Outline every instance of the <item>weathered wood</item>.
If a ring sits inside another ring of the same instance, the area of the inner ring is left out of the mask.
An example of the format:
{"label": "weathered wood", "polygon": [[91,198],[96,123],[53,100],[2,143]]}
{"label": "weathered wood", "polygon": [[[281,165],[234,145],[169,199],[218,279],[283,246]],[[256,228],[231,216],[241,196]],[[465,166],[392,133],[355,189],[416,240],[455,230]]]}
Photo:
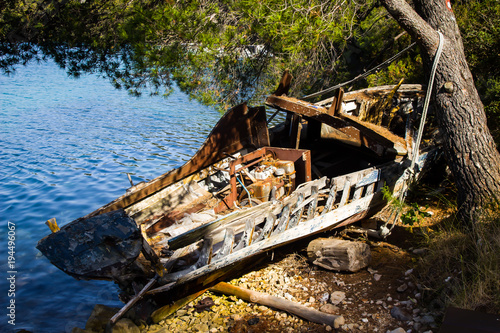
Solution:
{"label": "weathered wood", "polygon": [[178,259],[195,251],[198,245],[197,243],[193,243],[188,246],[175,250],[173,254],[168,258],[160,258],[160,261],[166,270],[167,270],[168,273]]}
{"label": "weathered wood", "polygon": [[326,213],[330,212],[333,207],[334,202],[335,203],[337,191],[337,183],[335,179],[333,179],[331,183],[332,184],[330,188],[329,197],[328,195],[327,201],[321,214],[321,215],[325,215]]}
{"label": "weathered wood", "polygon": [[[373,99],[373,97],[383,95],[389,92],[394,89],[395,85],[388,85],[386,86],[381,86],[363,89],[350,92],[345,92],[343,98],[344,101],[353,101],[357,100],[364,101],[368,101]],[[410,98],[417,97],[417,96],[421,97],[425,95],[422,84],[402,84],[396,93],[397,97]],[[318,102],[314,104],[320,106],[325,106],[331,104],[335,99],[335,97],[331,97]]]}
{"label": "weathered wood", "polygon": [[290,207],[291,205],[289,204],[284,207],[282,213],[281,211],[281,216],[279,219],[278,225],[272,233],[272,235],[275,235],[280,233],[286,229],[287,228],[290,216],[290,212],[291,208]]}
{"label": "weathered wood", "polygon": [[150,316],[153,322],[153,323],[157,323],[165,319],[169,316],[174,313],[178,310],[197,298],[207,290],[205,289],[185,297],[176,301],[172,304],[164,306],[154,311]]}
{"label": "weathered wood", "polygon": [[[190,271],[178,279],[175,285],[179,285],[228,266],[244,258],[265,252],[284,245],[329,229],[341,225],[346,221],[352,223],[366,216],[370,208],[384,203],[380,195],[373,194],[369,196],[366,196],[355,202],[351,202],[324,215],[317,216],[311,220],[301,223],[297,227],[288,229],[278,234],[273,234],[269,238],[253,244],[236,252],[234,252],[216,261],[212,261],[210,265],[205,266],[195,271]],[[156,288],[148,293],[152,294],[156,294],[168,291],[173,287],[173,283]]]}
{"label": "weathered wood", "polygon": [[291,214],[291,216],[288,224],[286,228],[286,229],[293,228],[298,224],[303,213],[303,211],[305,207],[304,200],[304,195],[301,193],[298,198],[297,202],[296,207]]}
{"label": "weathered wood", "polygon": [[133,298],[129,300],[126,305],[121,308],[110,320],[110,324],[113,325],[138,301],[142,298],[145,294],[156,282],[159,276],[155,275],[141,290],[138,294],[136,294]]}
{"label": "weathered wood", "polygon": [[245,220],[245,229],[242,236],[240,241],[236,247],[235,247],[234,251],[237,251],[241,249],[246,247],[252,243],[252,239],[254,232],[255,224],[255,220],[251,218]]}
{"label": "weathered wood", "polygon": [[344,316],[328,314],[282,298],[251,290],[235,286],[224,282],[220,282],[213,287],[208,289],[212,292],[221,293],[227,295],[232,295],[242,299],[248,302],[256,303],[288,312],[310,321],[321,324],[330,325],[331,327],[338,328],[344,324]]}
{"label": "weathered wood", "polygon": [[340,207],[344,206],[347,202],[349,198],[351,187],[351,176],[347,176],[344,184],[342,196],[340,201],[339,206]]}
{"label": "weathered wood", "polygon": [[214,260],[221,258],[230,253],[231,253],[234,243],[234,239],[235,233],[233,228],[226,228],[224,237],[223,244],[220,250],[214,258]]}
{"label": "weathered wood", "polygon": [[180,271],[177,271],[173,273],[166,274],[161,277],[160,282],[163,284],[168,282],[175,281],[180,278],[189,273],[197,270],[200,268],[205,266],[211,262],[212,256],[213,238],[205,238],[201,249],[200,254],[196,263]]}
{"label": "weathered wood", "polygon": [[370,247],[366,243],[327,238],[329,239],[321,238],[309,242],[307,250],[308,259],[314,264],[326,269],[340,271],[346,271],[355,272],[365,267],[367,267],[371,259]]}
{"label": "weathered wood", "polygon": [[[93,212],[86,217],[94,216],[121,208],[125,208],[135,204],[151,195],[180,180],[223,159],[225,154],[232,154],[244,148],[249,148],[269,146],[269,136],[266,118],[266,112],[264,107],[249,108],[244,104],[240,104],[229,111],[221,118],[212,130],[202,146],[191,159],[181,167],[173,170],[154,179],[138,190],[127,194],[104,206]],[[228,128],[233,129],[228,132]]]}
{"label": "weathered wood", "polygon": [[271,213],[270,212],[266,218],[266,222],[259,237],[256,238],[255,242],[262,241],[260,240],[266,239],[269,237],[274,227],[276,219],[276,216],[273,214]]}
{"label": "weathered wood", "polygon": [[307,213],[307,220],[308,220],[314,217],[317,208],[318,198],[318,188],[317,186],[313,186],[311,192],[311,198],[313,199],[311,203],[309,205]]}
{"label": "weathered wood", "polygon": [[172,238],[168,240],[168,248],[174,250],[178,248],[183,247],[188,245],[194,241],[204,237],[206,235],[218,228],[222,225],[231,223],[238,219],[243,219],[260,212],[265,212],[272,207],[272,202],[265,202],[261,204],[244,210],[239,210],[226,215],[216,220],[198,227],[187,232]]}

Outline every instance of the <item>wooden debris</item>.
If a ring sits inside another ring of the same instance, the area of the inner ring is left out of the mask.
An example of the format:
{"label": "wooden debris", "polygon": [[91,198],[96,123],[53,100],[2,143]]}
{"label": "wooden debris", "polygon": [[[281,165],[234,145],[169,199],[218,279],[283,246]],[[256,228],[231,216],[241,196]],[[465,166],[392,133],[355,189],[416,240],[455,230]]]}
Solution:
{"label": "wooden debris", "polygon": [[151,314],[151,318],[154,323],[157,323],[174,313],[179,309],[183,307],[187,304],[194,300],[204,293],[206,290],[206,288],[191,295],[189,295],[176,301],[172,304],[167,305],[160,308],[156,310]]}
{"label": "wooden debris", "polygon": [[328,314],[282,298],[273,296],[260,292],[238,287],[224,282],[221,282],[209,289],[209,291],[229,295],[233,295],[246,301],[271,307],[291,313],[300,317],[316,323],[328,325],[335,328],[338,328],[345,323],[343,316]]}
{"label": "wooden debris", "polygon": [[348,241],[337,239],[331,239],[319,238],[309,243],[307,250],[308,259],[314,264],[329,270],[334,270],[355,272],[365,267],[367,267],[371,259],[371,254],[369,246],[367,244],[360,242]]}

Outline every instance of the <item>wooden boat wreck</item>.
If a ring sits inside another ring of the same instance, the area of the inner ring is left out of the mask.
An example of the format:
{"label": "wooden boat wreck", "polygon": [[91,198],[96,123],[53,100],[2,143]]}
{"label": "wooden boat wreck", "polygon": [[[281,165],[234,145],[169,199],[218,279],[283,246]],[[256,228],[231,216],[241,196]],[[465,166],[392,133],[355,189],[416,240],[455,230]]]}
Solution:
{"label": "wooden boat wreck", "polygon": [[[287,116],[277,126],[269,126],[265,107],[236,106],[222,117],[197,153],[184,165],[149,182],[135,185],[119,198],[95,211],[60,228],[51,223],[54,232],[40,240],[37,247],[54,265],[77,279],[105,279],[115,281],[125,290],[134,283],[144,284],[151,279],[143,290],[153,297],[187,284],[208,285],[232,270],[238,262],[321,232],[347,225],[373,214],[386,204],[380,191],[386,185],[395,193],[404,190],[405,179],[404,172],[410,164],[415,126],[424,93],[420,85],[389,86],[342,93],[314,104],[283,95],[286,79],[277,91],[266,100],[267,106],[276,110],[271,119],[279,112]],[[416,160],[416,174],[422,169],[433,153],[421,151]]]}

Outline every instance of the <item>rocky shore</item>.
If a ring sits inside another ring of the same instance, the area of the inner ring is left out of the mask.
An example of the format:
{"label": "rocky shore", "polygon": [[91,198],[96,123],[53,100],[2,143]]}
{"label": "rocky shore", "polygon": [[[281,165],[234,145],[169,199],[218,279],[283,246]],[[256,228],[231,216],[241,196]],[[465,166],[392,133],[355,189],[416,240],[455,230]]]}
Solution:
{"label": "rocky shore", "polygon": [[[313,323],[291,314],[261,305],[246,302],[233,296],[226,296],[207,291],[168,317],[159,319],[156,323],[127,319],[123,319],[113,328],[113,332],[153,333],[174,332],[370,332],[396,333],[403,332],[437,332],[436,316],[422,304],[422,287],[415,280],[412,267],[412,261],[425,250],[395,244],[405,243],[404,236],[392,234],[386,242],[369,242],[372,258],[370,266],[355,273],[332,272],[316,266],[307,261],[304,244],[297,251],[289,253],[259,269],[248,273],[229,282],[230,284],[280,297],[327,313],[344,316],[343,324],[335,327]],[[87,333],[103,331],[106,321],[118,310],[97,306],[86,325],[86,329],[75,328],[72,333]],[[404,233],[404,228],[398,228]]]}

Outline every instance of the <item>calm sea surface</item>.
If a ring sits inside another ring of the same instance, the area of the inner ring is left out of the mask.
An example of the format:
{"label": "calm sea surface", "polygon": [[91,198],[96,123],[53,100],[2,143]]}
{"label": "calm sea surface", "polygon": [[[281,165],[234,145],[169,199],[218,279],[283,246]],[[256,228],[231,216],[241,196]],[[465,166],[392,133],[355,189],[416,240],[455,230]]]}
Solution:
{"label": "calm sea surface", "polygon": [[[76,79],[68,78],[63,70],[51,63],[41,63],[19,68],[14,76],[0,76],[0,248],[0,301],[0,332],[11,332],[24,329],[34,332],[68,332],[75,326],[83,327],[95,303],[113,306],[122,306],[117,297],[118,291],[113,283],[102,281],[77,281],[56,268],[35,248],[38,240],[51,232],[44,222],[54,216],[61,226],[96,209],[123,194],[130,185],[126,173],[130,173],[134,182],[152,179],[186,161],[196,151],[221,115],[216,111],[198,104],[177,91],[167,99],[156,97],[135,98],[113,88],[106,80],[91,75]],[[8,221],[15,226],[15,268],[8,265]],[[8,323],[9,303],[15,301],[15,327]],[[15,295],[9,295],[10,284],[8,278],[15,275]]]}

